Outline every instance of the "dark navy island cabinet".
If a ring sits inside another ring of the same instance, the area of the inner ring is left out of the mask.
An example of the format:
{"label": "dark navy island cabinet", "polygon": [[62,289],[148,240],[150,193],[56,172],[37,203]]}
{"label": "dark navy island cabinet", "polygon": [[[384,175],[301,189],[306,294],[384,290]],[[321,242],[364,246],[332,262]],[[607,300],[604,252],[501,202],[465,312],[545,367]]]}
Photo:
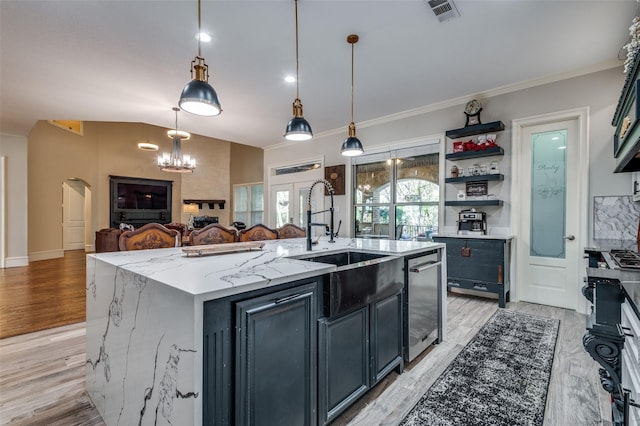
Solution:
{"label": "dark navy island cabinet", "polygon": [[210,301],[204,303],[203,342],[203,425],[280,425],[313,426],[330,422],[394,369],[400,374],[403,369],[403,287],[384,298],[373,301],[340,315],[326,316],[324,295],[327,275]]}
{"label": "dark navy island cabinet", "polygon": [[381,300],[373,302],[352,312],[333,318],[322,318],[319,322],[319,404],[320,425],[331,421],[394,369],[401,373],[403,369],[402,314],[403,294],[400,290],[398,293]]}
{"label": "dark navy island cabinet", "polygon": [[203,425],[305,425],[313,426],[317,424],[317,383],[316,379],[317,323],[321,310],[321,298],[317,295],[322,282],[321,276],[309,279],[211,301],[204,303],[203,342]]}
{"label": "dark navy island cabinet", "polygon": [[449,290],[454,288],[485,293],[493,293],[498,295],[499,307],[505,308],[505,303],[509,301],[510,287],[510,275],[509,271],[510,257],[510,239],[502,238],[467,238],[463,235],[454,237],[438,236],[432,237],[435,242],[445,243],[447,248],[447,286]]}

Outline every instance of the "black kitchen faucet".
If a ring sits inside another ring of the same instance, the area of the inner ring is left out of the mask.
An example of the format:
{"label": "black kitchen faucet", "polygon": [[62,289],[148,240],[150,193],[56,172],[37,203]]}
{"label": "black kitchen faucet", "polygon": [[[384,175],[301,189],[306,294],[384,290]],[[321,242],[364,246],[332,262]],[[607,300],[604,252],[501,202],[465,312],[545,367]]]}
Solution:
{"label": "black kitchen faucet", "polygon": [[[311,185],[308,196],[307,211],[306,251],[311,251],[312,247],[311,232],[312,226],[318,226],[325,227],[328,225],[324,223],[311,223],[311,217],[312,215],[329,211],[330,215],[329,232],[330,238],[329,242],[334,244],[334,203],[333,199],[334,189],[330,182],[324,179],[318,179]],[[311,202],[313,190],[316,185],[322,183],[328,190],[330,197],[330,209],[316,212],[311,212]]]}

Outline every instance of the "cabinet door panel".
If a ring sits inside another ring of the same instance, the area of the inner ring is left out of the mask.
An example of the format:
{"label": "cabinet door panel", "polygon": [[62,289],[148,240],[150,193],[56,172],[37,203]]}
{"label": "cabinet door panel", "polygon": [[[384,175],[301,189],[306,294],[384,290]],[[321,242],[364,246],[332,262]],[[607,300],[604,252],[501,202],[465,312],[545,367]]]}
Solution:
{"label": "cabinet door panel", "polygon": [[316,351],[316,284],[292,289],[246,301],[237,304],[236,381],[236,420],[239,425],[315,425],[316,371],[315,357]]}
{"label": "cabinet door panel", "polygon": [[371,337],[373,356],[373,362],[372,379],[375,383],[382,378],[392,369],[398,366],[403,367],[402,355],[402,292],[396,295],[375,303],[372,306],[372,324]]}
{"label": "cabinet door panel", "polygon": [[319,404],[321,416],[321,423],[334,418],[342,411],[369,389],[369,313],[368,306],[333,320],[320,319],[319,332],[321,345],[319,357],[320,369],[320,389]]}

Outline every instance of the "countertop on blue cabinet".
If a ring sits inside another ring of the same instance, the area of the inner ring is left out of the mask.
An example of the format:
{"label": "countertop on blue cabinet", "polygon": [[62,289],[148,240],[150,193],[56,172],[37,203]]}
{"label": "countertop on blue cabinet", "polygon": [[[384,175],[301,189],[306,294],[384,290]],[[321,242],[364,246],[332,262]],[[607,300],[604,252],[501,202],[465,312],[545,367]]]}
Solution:
{"label": "countertop on blue cabinet", "polygon": [[472,239],[488,239],[501,240],[510,241],[515,237],[512,235],[507,235],[485,234],[479,234],[473,233],[475,234],[436,234],[432,235],[432,238],[442,237],[447,238]]}
{"label": "countertop on blue cabinet", "polygon": [[336,266],[315,262],[310,262],[294,259],[295,256],[326,254],[349,249],[403,256],[419,253],[431,248],[443,247],[441,243],[376,239],[336,238],[334,243],[330,243],[324,236],[311,252],[306,251],[305,238],[264,241],[265,245],[261,250],[223,254],[187,257],[180,248],[129,251],[102,253],[88,255],[88,265],[97,260],[140,275],[194,296],[204,301],[306,278],[321,275],[335,270]]}

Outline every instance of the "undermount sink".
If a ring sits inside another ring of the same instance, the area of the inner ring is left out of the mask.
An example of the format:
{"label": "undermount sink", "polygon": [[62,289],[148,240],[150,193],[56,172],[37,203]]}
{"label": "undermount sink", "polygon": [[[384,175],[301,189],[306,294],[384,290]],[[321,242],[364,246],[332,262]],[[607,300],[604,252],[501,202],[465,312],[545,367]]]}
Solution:
{"label": "undermount sink", "polygon": [[329,273],[329,280],[325,283],[323,291],[324,305],[324,313],[326,317],[331,317],[354,310],[395,294],[404,286],[403,258],[386,254],[370,253],[347,250],[328,254],[320,253],[301,256],[295,259],[337,265],[337,270]]}
{"label": "undermount sink", "polygon": [[351,251],[346,250],[341,252],[326,254],[308,255],[296,258],[301,260],[332,264],[339,267],[356,264],[362,262],[388,257],[394,257],[387,254],[371,253]]}

